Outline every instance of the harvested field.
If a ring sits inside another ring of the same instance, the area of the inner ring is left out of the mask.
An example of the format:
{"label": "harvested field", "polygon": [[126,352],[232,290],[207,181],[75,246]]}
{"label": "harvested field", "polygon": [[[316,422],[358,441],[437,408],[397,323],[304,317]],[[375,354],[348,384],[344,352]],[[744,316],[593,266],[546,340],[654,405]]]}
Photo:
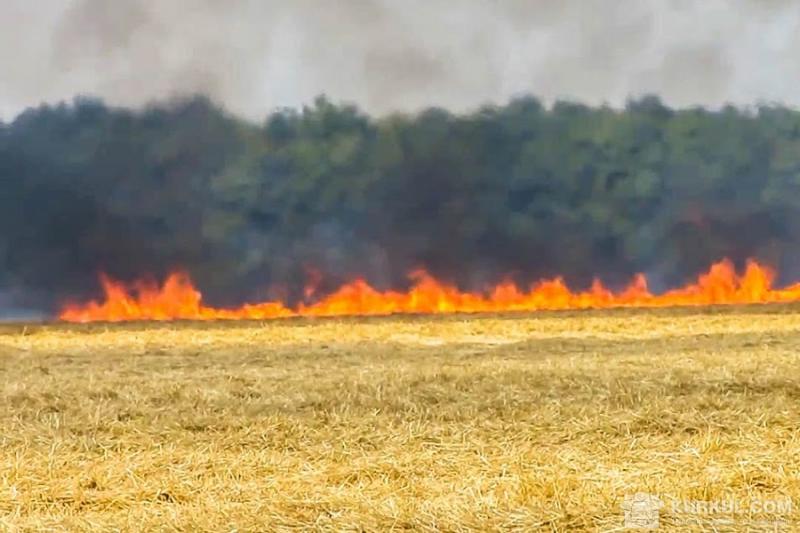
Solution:
{"label": "harvested field", "polygon": [[[59,325],[7,325],[0,330],[0,530],[155,530],[244,531],[287,530],[620,530],[624,524],[624,497],[644,492],[661,498],[660,523],[663,530],[791,530],[800,528],[800,313],[795,305],[695,309],[621,310],[498,316],[395,317],[364,319],[293,319],[264,322]],[[702,502],[734,502],[736,509],[702,507]]]}

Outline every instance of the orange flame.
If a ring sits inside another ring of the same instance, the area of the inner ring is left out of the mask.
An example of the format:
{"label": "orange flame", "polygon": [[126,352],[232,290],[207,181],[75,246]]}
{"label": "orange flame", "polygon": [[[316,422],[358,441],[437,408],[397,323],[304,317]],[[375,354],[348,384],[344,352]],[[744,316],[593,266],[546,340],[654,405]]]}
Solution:
{"label": "orange flame", "polygon": [[463,292],[454,286],[440,282],[423,270],[411,272],[412,288],[406,292],[376,290],[363,279],[356,279],[315,303],[291,308],[280,302],[247,304],[235,309],[214,308],[203,305],[202,296],[185,273],[177,272],[170,275],[161,287],[141,282],[128,287],[103,275],[100,280],[106,297],[103,302],[92,301],[86,304],[65,306],[58,317],[62,320],[73,322],[188,319],[197,320],[235,319],[265,319],[299,316],[385,315],[397,313],[460,313],[553,310],[624,307],[653,307],[769,303],[800,301],[800,283],[781,289],[772,288],[774,277],[773,271],[753,261],[748,262],[745,272],[739,275],[730,261],[724,260],[715,264],[693,284],[658,295],[649,293],[646,277],[639,273],[622,292],[613,293],[597,279],[588,291],[572,292],[561,278],[537,282],[526,291],[520,290],[512,281],[504,281],[487,292]]}

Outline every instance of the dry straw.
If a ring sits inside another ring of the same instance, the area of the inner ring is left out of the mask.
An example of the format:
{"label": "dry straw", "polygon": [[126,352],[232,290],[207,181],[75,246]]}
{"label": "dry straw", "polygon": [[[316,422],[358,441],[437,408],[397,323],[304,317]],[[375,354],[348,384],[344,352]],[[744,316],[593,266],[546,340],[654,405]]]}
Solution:
{"label": "dry straw", "polygon": [[[618,530],[623,527],[622,498],[638,492],[695,500],[791,497],[800,507],[800,418],[797,407],[800,396],[800,321],[790,308],[747,308],[712,312],[682,311],[554,313],[533,316],[296,320],[262,323],[6,328],[0,336],[0,529],[19,530],[308,530]],[[679,517],[666,505],[660,516],[664,528],[709,528],[716,516]],[[797,515],[733,517],[742,528],[766,518],[789,530],[800,526]]]}

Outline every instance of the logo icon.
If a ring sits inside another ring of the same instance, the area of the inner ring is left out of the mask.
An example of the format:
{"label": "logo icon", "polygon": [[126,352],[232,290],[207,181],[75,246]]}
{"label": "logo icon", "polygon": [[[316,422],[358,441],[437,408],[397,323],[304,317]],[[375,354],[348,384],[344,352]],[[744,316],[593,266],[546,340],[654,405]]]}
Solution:
{"label": "logo icon", "polygon": [[626,495],[621,506],[624,513],[624,522],[623,524],[626,529],[635,529],[654,530],[659,528],[659,511],[664,505],[663,501],[656,496],[648,493],[639,492],[633,495]]}

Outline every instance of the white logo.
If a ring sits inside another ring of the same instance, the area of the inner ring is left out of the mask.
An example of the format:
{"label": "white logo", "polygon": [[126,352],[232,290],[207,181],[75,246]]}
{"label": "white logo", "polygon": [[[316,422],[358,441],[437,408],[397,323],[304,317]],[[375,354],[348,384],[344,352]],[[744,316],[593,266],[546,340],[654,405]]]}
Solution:
{"label": "white logo", "polygon": [[626,495],[623,500],[622,507],[624,514],[624,527],[627,529],[637,529],[654,530],[659,528],[659,510],[664,507],[664,502],[656,496],[646,493],[640,492],[633,495]]}

